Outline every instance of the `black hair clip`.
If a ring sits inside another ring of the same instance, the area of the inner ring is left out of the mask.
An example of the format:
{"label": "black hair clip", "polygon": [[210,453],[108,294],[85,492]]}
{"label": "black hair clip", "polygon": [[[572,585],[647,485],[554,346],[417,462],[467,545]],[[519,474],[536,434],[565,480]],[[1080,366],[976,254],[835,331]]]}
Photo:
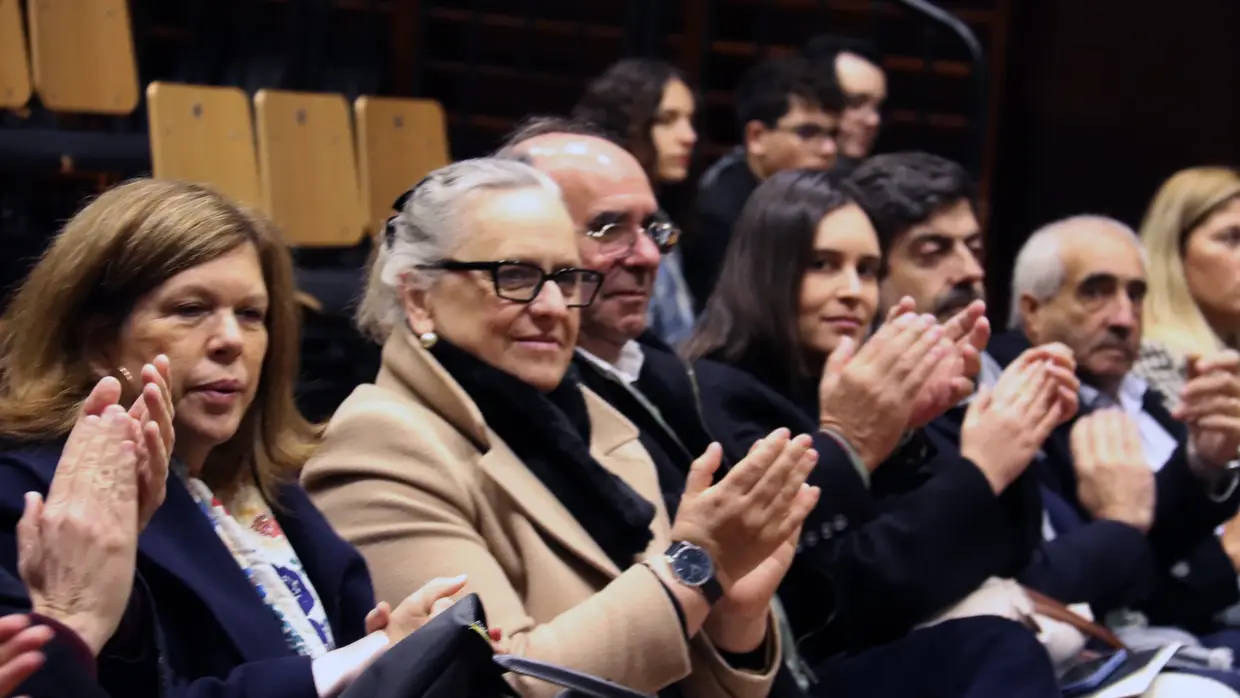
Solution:
{"label": "black hair clip", "polygon": [[385,225],[384,238],[386,242],[389,246],[393,244],[396,233],[394,223],[395,220],[403,210],[412,194],[432,177],[429,174],[411,188],[402,193],[392,204],[392,208],[396,213],[388,218]]}

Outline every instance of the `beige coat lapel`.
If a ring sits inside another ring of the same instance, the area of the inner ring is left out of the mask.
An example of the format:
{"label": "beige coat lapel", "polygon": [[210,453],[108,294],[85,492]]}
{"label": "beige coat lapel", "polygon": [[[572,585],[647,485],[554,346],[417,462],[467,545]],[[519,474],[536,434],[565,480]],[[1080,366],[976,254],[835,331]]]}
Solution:
{"label": "beige coat lapel", "polygon": [[[428,352],[421,348],[407,329],[393,334],[383,349],[383,369],[376,383],[388,388],[400,390],[428,406],[478,447],[481,452],[479,467],[504,490],[531,521],[568,550],[611,579],[622,572],[560,502],[499,438],[487,427],[479,410],[470,397]],[[600,398],[586,390],[585,397],[592,424],[591,452],[601,464],[626,481],[642,496],[652,502],[658,502],[660,495],[656,476],[648,460],[613,456],[613,452],[638,438],[637,429]]]}

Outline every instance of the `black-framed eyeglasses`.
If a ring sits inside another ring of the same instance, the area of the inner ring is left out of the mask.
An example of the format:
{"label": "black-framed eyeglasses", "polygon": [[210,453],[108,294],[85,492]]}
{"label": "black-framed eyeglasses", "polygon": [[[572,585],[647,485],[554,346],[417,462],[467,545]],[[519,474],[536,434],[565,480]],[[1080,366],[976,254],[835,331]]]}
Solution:
{"label": "black-framed eyeglasses", "polygon": [[538,266],[527,262],[502,260],[498,261],[480,261],[470,262],[448,259],[435,264],[419,265],[418,269],[437,269],[447,271],[489,271],[497,297],[520,303],[531,303],[541,292],[545,283],[550,279],[558,286],[567,307],[577,308],[589,306],[595,299],[603,281],[603,274],[597,271],[580,268],[564,268],[548,273]]}
{"label": "black-framed eyeglasses", "polygon": [[639,233],[650,237],[661,254],[667,254],[675,247],[681,234],[680,228],[662,211],[657,211],[645,219],[639,226],[632,223],[627,214],[616,212],[603,213],[595,217],[583,234],[587,237],[598,242],[604,256],[624,256],[636,247]]}

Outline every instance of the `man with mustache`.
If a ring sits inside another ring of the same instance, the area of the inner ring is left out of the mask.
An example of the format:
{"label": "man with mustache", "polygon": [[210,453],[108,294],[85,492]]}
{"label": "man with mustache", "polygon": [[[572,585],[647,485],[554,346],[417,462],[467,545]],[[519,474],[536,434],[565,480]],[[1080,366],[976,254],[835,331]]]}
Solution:
{"label": "man with mustache", "polygon": [[[1183,628],[1200,635],[1216,630],[1211,616],[1237,600],[1236,566],[1212,531],[1236,512],[1238,500],[1236,467],[1240,445],[1240,356],[1230,350],[1194,360],[1183,396],[1185,404],[1168,414],[1159,395],[1131,371],[1141,341],[1141,307],[1146,288],[1145,253],[1135,233],[1123,223],[1099,216],[1079,216],[1051,223],[1033,234],[1018,254],[1012,279],[1011,332],[993,339],[988,352],[1002,365],[1032,343],[1061,342],[1073,350],[1081,383],[1079,417],[1060,426],[1043,445],[1044,458],[1034,466],[1046,489],[1072,506],[1065,514],[1077,523],[1046,522],[1052,535],[1080,522],[1120,522],[1142,532],[1147,546],[1132,547],[1129,537],[1112,537],[1104,549],[1095,545],[1096,561],[1110,560],[1096,569],[1090,583],[1118,585],[1144,614],[1123,613],[1109,618],[1129,644],[1139,644],[1148,623]],[[1114,515],[1107,505],[1119,503],[1114,494],[1123,489],[1147,499],[1144,515],[1129,505],[1130,516]],[[1141,469],[1154,472],[1155,496],[1140,495]],[[1206,646],[1227,645],[1240,652],[1240,642],[1233,636],[1204,638]],[[1141,594],[1144,573],[1151,575],[1152,591]],[[1121,563],[1123,549],[1138,557]],[[1059,599],[1067,602],[1098,599]],[[1071,585],[1059,589],[1071,594]]]}
{"label": "man with mustache", "polygon": [[[652,224],[656,205],[650,186],[636,160],[617,145],[570,120],[535,119],[509,138],[500,154],[524,158],[559,182],[570,213],[582,232],[581,248],[583,263],[606,274],[598,300],[583,312],[576,366],[583,383],[627,416],[638,428],[640,439],[656,464],[670,514],[674,515],[689,463],[711,443],[728,435],[711,433],[702,404],[712,396],[699,393],[699,386],[722,383],[757,383],[751,377],[732,368],[704,361],[688,366],[645,330],[646,308],[661,252],[675,241],[665,228]],[[887,694],[924,695],[929,685],[938,696],[948,682],[957,688],[953,696],[1014,695],[1027,696],[1058,695],[1044,651],[1024,628],[995,618],[968,618],[917,631],[887,639],[886,643],[830,663],[813,656],[822,683],[815,690],[834,696]],[[858,608],[891,605],[887,598],[849,598],[817,565],[831,554],[852,559],[844,567],[867,574],[942,585],[944,581],[888,551],[898,550],[905,530],[917,531],[919,546],[929,550],[966,547],[969,543],[921,525],[927,516],[891,515],[876,523],[857,513],[875,507],[865,482],[844,444],[820,434],[814,438],[820,457],[815,476],[824,496],[804,531],[816,541],[824,529],[832,534],[796,557],[780,591],[787,613],[805,625],[824,628],[846,610],[851,618]],[[802,695],[790,671],[778,678],[772,695],[781,698]],[[957,327],[959,343],[969,342],[974,314],[969,324]],[[959,586],[959,576],[972,574],[956,568],[946,581]],[[909,669],[903,673],[882,670],[894,662]],[[785,657],[796,643],[785,637]],[[853,636],[858,649],[873,645]],[[891,385],[874,385],[873,390],[902,389]],[[802,580],[790,594],[787,581]],[[986,558],[978,566],[995,565]],[[623,232],[622,244],[612,237]]]}
{"label": "man with mustache", "polygon": [[925,152],[902,152],[875,156],[863,162],[849,177],[848,184],[877,230],[885,264],[880,290],[880,308],[888,308],[904,297],[914,298],[917,312],[934,314],[942,323],[977,299],[985,300],[982,230],[976,215],[976,188],[964,168],[955,162]]}
{"label": "man with mustache", "polygon": [[[1132,430],[1123,420],[1087,419],[1076,436],[1076,468],[1069,436],[1079,419],[1057,429],[1046,452],[1057,453],[1072,476],[1070,487],[1048,477],[1047,462],[1028,470],[1025,483],[1008,495],[1012,509],[1041,516],[1043,542],[1019,581],[1062,602],[1090,604],[1096,616],[1144,599],[1157,622],[1209,632],[1208,623],[1200,622],[1240,594],[1218,545],[1209,536],[1197,554],[1175,567],[1209,527],[1206,523],[1175,528],[1162,525],[1147,537],[1155,518],[1155,484],[1149,469],[1136,469],[1119,457]],[[906,295],[916,300],[917,310],[948,318],[957,309],[985,299],[982,234],[975,212],[975,187],[962,166],[938,156],[914,151],[876,156],[862,163],[848,181],[878,231],[885,262],[880,300],[887,305]],[[1140,339],[1139,314],[1103,313],[1095,326],[1078,314],[1056,315],[1053,306],[1049,326],[1026,337],[1021,331],[995,338],[982,355],[978,386],[993,386],[1004,366],[1028,346],[1058,341],[1071,347],[1084,384],[1081,405],[1098,385],[1108,386],[1128,373]],[[1024,264],[1018,264],[1014,284],[1020,290],[1055,291],[1058,252],[1043,244],[1054,237],[1048,234],[1030,241]],[[1196,476],[1185,500],[1162,496],[1159,519],[1174,520],[1177,500],[1209,522],[1217,516],[1221,506],[1210,502],[1200,508]],[[927,430],[939,443],[957,447],[966,402],[930,424]],[[1176,468],[1159,476],[1169,482],[1158,489],[1174,492],[1184,489]],[[1161,584],[1159,570],[1172,568],[1184,578]],[[1018,317],[1021,292],[1017,289],[1014,317]],[[1131,255],[1127,240],[1120,247]]]}

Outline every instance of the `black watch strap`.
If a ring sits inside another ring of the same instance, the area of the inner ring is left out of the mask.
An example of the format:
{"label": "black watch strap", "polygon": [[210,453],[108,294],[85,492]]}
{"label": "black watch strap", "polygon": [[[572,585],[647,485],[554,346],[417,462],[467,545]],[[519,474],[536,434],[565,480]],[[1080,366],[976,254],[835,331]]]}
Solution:
{"label": "black watch strap", "polygon": [[[699,589],[703,594],[710,605],[714,605],[723,595],[723,589],[716,576],[713,561],[703,549],[693,544],[682,541],[676,541],[668,548],[665,555],[673,574],[681,584]],[[693,555],[699,558],[693,566],[696,574],[687,574],[684,566],[677,563],[685,555]]]}

